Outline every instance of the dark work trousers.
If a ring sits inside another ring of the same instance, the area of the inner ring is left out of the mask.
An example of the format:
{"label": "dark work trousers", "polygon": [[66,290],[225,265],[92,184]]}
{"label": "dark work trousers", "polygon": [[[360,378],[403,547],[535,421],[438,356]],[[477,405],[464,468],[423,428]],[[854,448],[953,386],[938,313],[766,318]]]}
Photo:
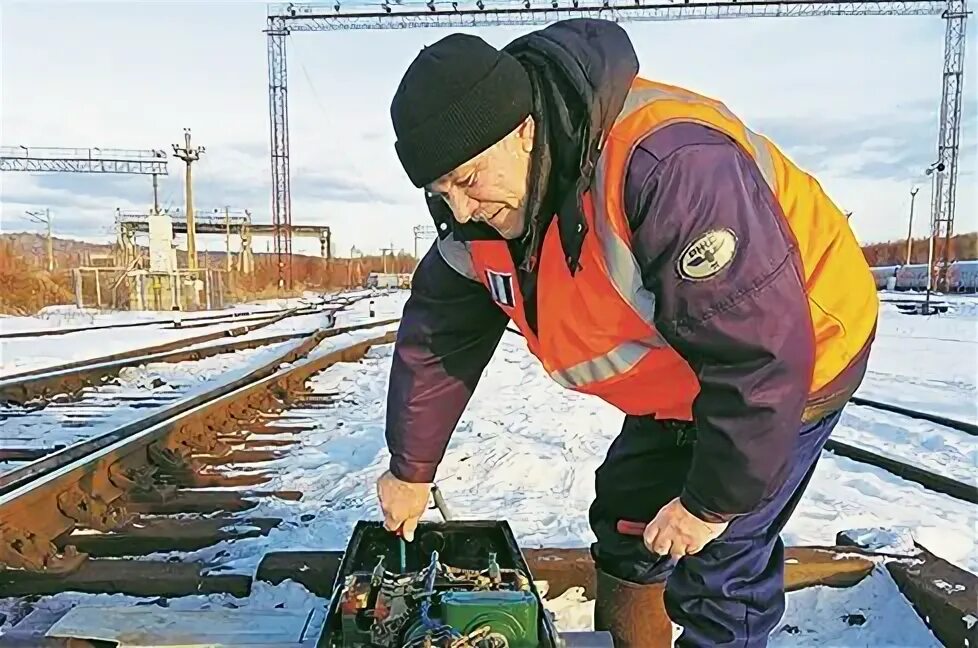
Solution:
{"label": "dark work trousers", "polygon": [[680,494],[696,443],[691,424],[627,416],[620,434],[612,444],[602,465],[596,470],[596,498],[590,509],[590,525],[597,538],[591,551],[599,568],[621,579],[644,584],[666,581],[665,606],[671,620],[684,628],[676,647],[709,646],[761,647],[784,614],[784,547],[779,535],[806,488],[824,444],[841,416],[841,409],[816,422],[803,426],[795,449],[794,460],[786,481],[750,513],[733,519],[724,533],[696,554],[677,561],[647,551],[640,537],[621,535],[615,529],[616,520],[651,521],[662,507]]}

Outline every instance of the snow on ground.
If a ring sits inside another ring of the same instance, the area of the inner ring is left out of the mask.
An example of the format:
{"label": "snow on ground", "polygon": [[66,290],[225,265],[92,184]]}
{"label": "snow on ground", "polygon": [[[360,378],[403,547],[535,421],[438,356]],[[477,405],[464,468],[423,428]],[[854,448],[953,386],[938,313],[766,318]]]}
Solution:
{"label": "snow on ground", "polygon": [[965,483],[972,483],[978,473],[978,444],[973,436],[967,433],[926,421],[914,419],[898,414],[850,403],[844,411],[842,420],[833,434],[834,438],[868,450],[879,452],[888,457],[895,458]]}
{"label": "snow on ground", "polygon": [[[593,540],[585,515],[593,493],[593,473],[620,426],[621,414],[597,399],[564,390],[550,380],[518,336],[506,334],[455,433],[439,471],[438,482],[453,512],[460,518],[509,520],[522,546],[585,546]],[[310,381],[317,391],[338,391],[345,396],[333,410],[295,410],[317,429],[301,432],[302,448],[291,448],[288,458],[263,466],[274,469],[277,478],[262,488],[304,491],[301,503],[268,501],[249,514],[295,518],[304,514],[306,522],[283,524],[265,538],[226,543],[190,554],[193,559],[216,561],[229,570],[251,572],[266,551],[342,549],[357,519],[380,519],[373,483],[387,466],[388,456],[383,436],[386,390],[392,346],[375,347],[363,362],[339,364]],[[926,490],[879,469],[825,453],[808,490],[784,534],[787,544],[834,544],[836,532],[850,528],[902,526],[932,550],[964,567],[978,572],[973,533],[978,520],[973,506]],[[788,611],[773,645],[938,645],[886,574],[878,573],[851,590],[816,588],[790,594]],[[590,605],[572,590],[551,604],[564,629],[588,628],[591,620]],[[880,421],[853,416],[844,425],[853,434],[865,433],[862,426],[881,437]],[[850,614],[860,614],[867,620],[859,625]],[[438,515],[430,510],[425,517],[436,520]]]}
{"label": "snow on ground", "polygon": [[[522,546],[585,546],[593,540],[587,524],[587,509],[593,495],[593,473],[620,427],[621,413],[599,400],[564,390],[551,381],[519,337],[506,333],[454,435],[438,474],[438,483],[457,518],[508,519]],[[363,362],[338,364],[309,381],[317,391],[338,391],[343,396],[332,409],[297,410],[315,429],[299,431],[301,445],[290,448],[287,458],[253,468],[273,468],[277,477],[262,489],[302,490],[301,502],[268,500],[247,515],[284,517],[287,521],[265,537],[220,544],[183,557],[220,563],[223,569],[252,572],[266,551],[342,549],[358,519],[381,519],[373,484],[389,462],[383,435],[386,393],[392,346],[375,347]],[[838,531],[854,528],[901,527],[928,548],[963,567],[978,572],[974,536],[978,513],[972,505],[934,493],[879,469],[825,453],[784,535],[787,544],[832,544]],[[924,318],[904,315],[885,304],[867,379],[860,395],[968,420],[975,420],[975,345],[978,302],[962,299],[949,314]],[[771,641],[773,646],[939,645],[884,572],[878,571],[848,591],[819,587],[788,594],[788,611]],[[960,478],[975,461],[973,442],[891,415],[850,406],[838,437],[905,456],[914,452]],[[592,605],[573,589],[549,604],[563,630],[590,628]],[[251,600],[232,604],[289,607],[325,603],[286,583],[276,588],[260,585]],[[375,319],[399,316],[407,291],[375,299]],[[369,318],[369,302],[362,302],[336,323],[341,326]],[[44,600],[45,607],[69,600],[101,598],[61,595]],[[192,608],[202,597],[191,597],[179,605]],[[217,604],[229,604],[231,597],[207,597]],[[331,339],[330,345],[343,344],[345,336]],[[436,521],[438,514],[430,510],[425,517]]]}
{"label": "snow on ground", "polygon": [[[903,314],[893,304],[881,303],[881,316],[867,374],[857,395],[970,422],[978,422],[978,395],[975,390],[978,379],[978,296],[947,297],[950,308],[947,313],[927,316]],[[883,293],[881,300],[909,298],[906,293]]]}

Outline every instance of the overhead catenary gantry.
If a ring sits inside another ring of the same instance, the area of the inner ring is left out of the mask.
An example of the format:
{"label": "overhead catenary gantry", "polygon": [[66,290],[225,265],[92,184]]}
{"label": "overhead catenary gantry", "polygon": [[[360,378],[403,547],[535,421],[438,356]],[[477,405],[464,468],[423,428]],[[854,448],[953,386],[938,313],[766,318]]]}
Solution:
{"label": "overhead catenary gantry", "polygon": [[168,175],[166,153],[160,150],[139,150],[117,149],[4,146],[0,148],[0,171],[45,172],[59,172],[117,174]]}
{"label": "overhead catenary gantry", "polygon": [[938,167],[931,218],[931,237],[945,239],[938,274],[938,288],[945,286],[953,227],[960,137],[967,0],[827,0],[805,1],[792,0],[754,1],[723,0],[707,2],[690,1],[661,3],[632,0],[628,2],[605,0],[502,0],[398,2],[373,4],[317,4],[295,3],[270,5],[267,21],[272,193],[272,207],[280,285],[291,285],[291,199],[290,195],[286,39],[291,32],[354,30],[441,28],[469,28],[547,24],[562,19],[588,17],[624,22],[708,19],[843,16],[940,16],[947,21],[937,154]]}

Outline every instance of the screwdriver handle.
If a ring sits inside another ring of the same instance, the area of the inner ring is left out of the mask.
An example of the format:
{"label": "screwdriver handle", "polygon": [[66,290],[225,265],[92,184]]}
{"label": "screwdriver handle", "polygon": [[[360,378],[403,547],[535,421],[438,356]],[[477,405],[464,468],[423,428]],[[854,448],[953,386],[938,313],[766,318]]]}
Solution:
{"label": "screwdriver handle", "polygon": [[625,520],[617,520],[616,529],[620,534],[640,537],[644,536],[645,527],[649,524],[646,522],[641,522]]}

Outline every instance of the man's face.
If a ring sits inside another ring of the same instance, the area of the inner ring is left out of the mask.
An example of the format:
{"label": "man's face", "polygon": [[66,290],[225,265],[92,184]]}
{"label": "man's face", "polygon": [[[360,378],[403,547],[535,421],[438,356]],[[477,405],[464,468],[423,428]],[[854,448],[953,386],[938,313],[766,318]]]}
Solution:
{"label": "man's face", "polygon": [[441,196],[450,207],[456,220],[463,224],[472,221],[487,223],[507,239],[516,239],[524,233],[526,222],[525,205],[528,192],[530,157],[532,149],[534,125],[532,118],[527,118],[520,126],[490,148],[433,182],[428,188],[430,192]]}

